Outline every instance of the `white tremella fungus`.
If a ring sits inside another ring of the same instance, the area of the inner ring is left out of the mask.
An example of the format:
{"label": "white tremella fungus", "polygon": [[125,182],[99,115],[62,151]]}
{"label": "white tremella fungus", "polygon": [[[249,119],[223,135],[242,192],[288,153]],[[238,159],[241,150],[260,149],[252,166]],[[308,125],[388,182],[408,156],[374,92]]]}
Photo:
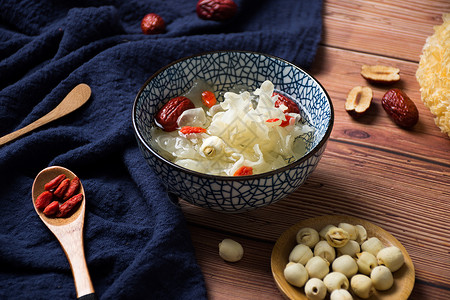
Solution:
{"label": "white tremella fungus", "polygon": [[394,272],[400,269],[404,263],[404,258],[403,254],[400,249],[394,246],[384,248],[379,251],[377,255],[377,260],[379,265],[384,265],[388,268],[389,268],[391,272]]}
{"label": "white tremella fungus", "polygon": [[355,260],[351,256],[347,255],[343,255],[338,257],[333,261],[332,266],[332,270],[335,272],[339,272],[343,274],[348,278],[350,278],[358,272],[358,266]]}
{"label": "white tremella fungus", "polygon": [[352,240],[356,240],[357,236],[358,236],[358,232],[355,226],[351,224],[347,223],[339,223],[338,226],[338,228],[341,228],[349,234],[349,239]]}
{"label": "white tremella fungus", "polygon": [[313,248],[319,241],[319,234],[315,229],[306,227],[308,228],[302,228],[298,231],[296,236],[296,240],[298,244],[304,244],[311,248]]}
{"label": "white tremella fungus", "polygon": [[319,256],[325,259],[326,260],[330,263],[336,258],[336,254],[335,249],[331,246],[329,245],[327,241],[319,241],[314,248],[314,256]]}
{"label": "white tremella fungus", "polygon": [[320,256],[314,256],[307,262],[305,266],[308,272],[310,278],[314,278],[323,279],[329,272],[329,262]]}
{"label": "white tremella fungus", "polygon": [[375,291],[371,278],[365,275],[361,274],[357,274],[351,278],[350,283],[351,288],[356,295],[361,298],[366,299],[370,297],[374,292]]}
{"label": "white tremella fungus", "polygon": [[225,239],[220,243],[219,244],[219,253],[220,257],[226,261],[231,262],[236,262],[242,259],[244,252],[243,247],[237,242],[231,239]]}
{"label": "white tremella fungus", "polygon": [[287,281],[288,282],[293,285],[299,287],[303,287],[309,278],[308,273],[306,269],[302,264],[293,262],[289,262],[286,266],[284,270],[284,276]]}
{"label": "white tremella fungus", "polygon": [[353,300],[353,298],[349,292],[347,290],[343,289],[339,289],[333,291],[330,296],[330,300]]}
{"label": "white tremella fungus", "polygon": [[357,253],[357,259],[356,264],[357,262],[359,272],[366,275],[370,275],[371,271],[378,265],[377,258],[372,254],[368,252]]}
{"label": "white tremella fungus", "polygon": [[337,252],[338,256],[341,255],[349,255],[352,257],[356,257],[356,253],[360,253],[360,245],[357,241],[353,240],[350,240],[345,246],[338,248],[337,247]]}
{"label": "white tremella fungus", "polygon": [[370,277],[374,286],[376,290],[382,291],[390,289],[393,285],[394,281],[392,273],[387,267],[383,266],[376,266],[372,271]]}
{"label": "white tremella fungus", "polygon": [[309,259],[313,257],[313,253],[311,249],[307,246],[303,244],[297,244],[290,253],[289,257],[289,261],[292,262],[300,263],[303,265],[305,265]]}
{"label": "white tremella fungus", "polygon": [[349,282],[347,277],[343,274],[339,272],[331,272],[324,277],[323,281],[329,293],[337,289],[346,289],[346,291],[349,287]]}
{"label": "white tremella fungus", "polygon": [[304,289],[306,297],[310,300],[321,300],[325,299],[327,293],[327,289],[323,281],[317,278],[310,278],[306,283]]}
{"label": "white tremella fungus", "polygon": [[384,248],[384,246],[380,240],[376,237],[372,237],[363,242],[361,246],[362,251],[371,252],[375,257],[379,251]]}

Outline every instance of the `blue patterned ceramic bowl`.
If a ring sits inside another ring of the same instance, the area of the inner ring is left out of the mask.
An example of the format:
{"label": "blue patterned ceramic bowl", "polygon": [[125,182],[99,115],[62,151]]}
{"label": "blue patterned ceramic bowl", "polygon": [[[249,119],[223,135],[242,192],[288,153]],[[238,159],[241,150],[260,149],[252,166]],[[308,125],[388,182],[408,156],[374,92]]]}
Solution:
{"label": "blue patterned ceramic bowl", "polygon": [[[288,195],[301,186],[316,167],[324,151],[333,126],[334,114],[331,101],[326,91],[317,80],[300,68],[286,61],[276,57],[259,53],[234,51],[220,51],[197,55],[178,60],[160,70],[150,77],[138,93],[134,103],[132,116],[133,124],[139,147],[149,165],[153,168],[166,186],[168,191],[193,204],[223,212],[242,212],[272,204]],[[154,115],[168,99],[185,94],[197,78],[212,82],[219,90],[226,91],[237,85],[243,85],[254,89],[260,86],[263,81],[271,80],[277,90],[282,91],[296,100],[302,111],[302,116],[315,129],[313,134],[306,135],[307,145],[307,153],[301,158],[279,169],[265,173],[247,176],[214,176],[193,171],[179,166],[169,161],[150,146],[151,135],[150,129],[154,124]]]}

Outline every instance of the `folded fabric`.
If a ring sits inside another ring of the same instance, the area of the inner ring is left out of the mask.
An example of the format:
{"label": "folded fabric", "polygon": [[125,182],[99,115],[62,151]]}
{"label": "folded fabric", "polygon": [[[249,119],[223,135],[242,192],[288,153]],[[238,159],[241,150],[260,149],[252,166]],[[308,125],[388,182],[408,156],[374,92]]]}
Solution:
{"label": "folded fabric", "polygon": [[[172,0],[158,1],[132,0],[100,1],[0,0],[0,137],[23,127],[39,118],[56,106],[75,85],[84,82],[92,88],[92,96],[88,103],[80,109],[0,148],[0,299],[67,299],[76,297],[70,266],[56,239],[35,214],[31,199],[31,188],[34,178],[41,169],[53,165],[65,166],[79,176],[86,191],[86,212],[84,238],[87,263],[97,296],[102,299],[207,299],[203,276],[197,262],[185,219],[179,206],[170,199],[162,184],[139,153],[132,128],[131,111],[135,96],[148,77],[163,66],[182,57],[207,51],[228,49],[256,51],[275,55],[307,68],[313,60],[320,38],[322,26],[321,14],[322,2],[315,0],[281,0],[277,1],[237,0],[238,14],[230,21],[221,22],[201,20],[195,13],[196,1]],[[167,26],[165,34],[143,35],[140,24],[144,14],[155,12],[164,18]]]}

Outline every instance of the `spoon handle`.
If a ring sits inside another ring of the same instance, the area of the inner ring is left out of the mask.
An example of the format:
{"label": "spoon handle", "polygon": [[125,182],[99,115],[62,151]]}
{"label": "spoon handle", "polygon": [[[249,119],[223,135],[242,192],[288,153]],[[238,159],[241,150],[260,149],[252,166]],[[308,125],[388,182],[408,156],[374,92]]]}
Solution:
{"label": "spoon handle", "polygon": [[74,279],[75,286],[77,294],[77,298],[87,296],[95,292],[92,284],[85,258],[83,238],[83,222],[74,222],[64,226],[52,226],[51,230],[55,235],[60,243],[65,253],[70,265]]}
{"label": "spoon handle", "polygon": [[39,119],[28,125],[18,130],[4,136],[0,138],[0,146],[9,142],[39,127],[57,119],[66,115],[72,112],[84,104],[89,98],[91,94],[91,90],[89,86],[85,84],[80,84],[73,88],[69,93],[61,102],[58,106],[57,106],[51,111]]}

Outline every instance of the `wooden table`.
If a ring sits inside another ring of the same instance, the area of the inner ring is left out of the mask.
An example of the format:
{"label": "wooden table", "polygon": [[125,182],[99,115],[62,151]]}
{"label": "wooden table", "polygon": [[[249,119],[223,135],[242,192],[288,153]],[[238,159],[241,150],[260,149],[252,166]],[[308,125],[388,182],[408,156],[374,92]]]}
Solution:
{"label": "wooden table", "polygon": [[[275,242],[281,233],[297,222],[312,217],[329,214],[345,214],[362,218],[387,230],[401,242],[409,253],[415,266],[416,280],[410,299],[450,299],[450,138],[438,129],[429,110],[423,104],[415,74],[426,38],[434,33],[433,26],[442,23],[442,13],[450,13],[450,1],[408,0],[385,1],[325,0],[323,13],[324,19],[323,37],[311,72],[323,85],[332,99],[335,111],[334,127],[324,155],[317,168],[302,187],[290,196],[269,207],[241,214],[226,214],[214,212],[182,202],[182,208],[187,219],[199,264],[202,269],[210,299],[283,299],[271,276],[270,257]],[[369,114],[359,120],[352,119],[344,110],[345,97],[353,86],[368,84],[360,75],[361,64],[380,64],[396,66],[401,69],[401,81],[393,86],[403,89],[417,105],[420,115],[419,123],[410,131],[399,128],[390,120],[379,101],[388,87],[373,86],[374,98]],[[245,250],[244,258],[238,263],[226,263],[218,256],[218,243],[226,237],[241,242]]]}

